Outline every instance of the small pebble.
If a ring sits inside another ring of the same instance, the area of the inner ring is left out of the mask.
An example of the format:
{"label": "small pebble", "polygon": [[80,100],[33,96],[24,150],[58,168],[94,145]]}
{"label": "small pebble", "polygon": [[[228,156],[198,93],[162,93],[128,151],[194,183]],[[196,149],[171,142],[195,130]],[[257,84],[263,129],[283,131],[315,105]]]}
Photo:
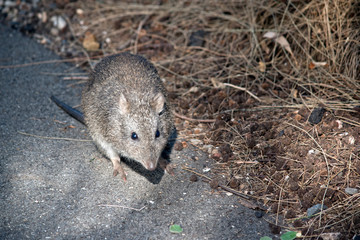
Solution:
{"label": "small pebble", "polygon": [[279,137],[283,136],[285,132],[284,130],[281,130],[278,134]]}
{"label": "small pebble", "polygon": [[325,112],[326,111],[325,108],[319,107],[321,108],[316,108],[312,111],[308,120],[311,124],[316,124],[320,123]]}
{"label": "small pebble", "polygon": [[308,151],[308,155],[312,155],[312,154],[316,155],[320,154],[320,151],[319,151],[315,149],[311,149]]}
{"label": "small pebble", "polygon": [[81,15],[82,16],[84,12],[82,9],[78,8],[77,10],[76,8],[76,13],[77,15]]}
{"label": "small pebble", "polygon": [[194,174],[190,176],[190,181],[193,182],[197,182],[198,181],[198,177]]}
{"label": "small pebble", "polygon": [[209,172],[211,169],[209,167],[205,167],[203,170],[204,173]]}
{"label": "small pebble", "polygon": [[214,179],[210,182],[210,186],[213,190],[214,189],[218,188],[219,184],[218,180]]}
{"label": "small pebble", "polygon": [[176,142],[174,145],[174,150],[179,151],[183,150],[183,144],[180,142]]}
{"label": "small pebble", "polygon": [[50,35],[57,36],[59,35],[59,30],[56,28],[51,28],[50,33],[52,34]]}
{"label": "small pebble", "polygon": [[256,210],[255,215],[257,218],[262,218],[263,217],[265,213],[262,211],[257,211]]}
{"label": "small pebble", "polygon": [[220,153],[218,148],[214,148],[211,153],[211,156],[212,158],[217,160],[221,158],[222,156],[222,154]]}
{"label": "small pebble", "polygon": [[205,151],[210,154],[211,154],[212,148],[213,150],[213,145],[204,145],[203,147],[204,151]]}
{"label": "small pebble", "polygon": [[281,227],[271,223],[269,223],[269,227],[271,231],[271,233],[276,234],[280,234],[281,230]]}
{"label": "small pebble", "polygon": [[63,17],[59,16],[52,16],[54,17],[50,17],[52,18],[50,19],[53,24],[53,26],[60,30],[63,30],[66,26],[67,24]]}
{"label": "small pebble", "polygon": [[197,139],[190,139],[191,144],[196,145],[202,145],[203,143],[201,140]]}
{"label": "small pebble", "polygon": [[229,184],[230,187],[234,189],[236,189],[239,185],[239,181],[238,183],[237,179],[232,179]]}
{"label": "small pebble", "polygon": [[302,118],[303,117],[299,114],[296,114],[294,117],[294,118],[296,121],[300,121]]}
{"label": "small pebble", "polygon": [[347,187],[346,189],[345,187],[345,192],[350,195],[353,195],[359,192],[359,190],[355,188],[351,188]]}
{"label": "small pebble", "polygon": [[4,4],[5,7],[15,7],[17,3],[15,2],[17,1],[5,1]]}
{"label": "small pebble", "polygon": [[343,122],[340,120],[335,120],[336,124],[338,129],[342,129],[343,127]]}
{"label": "small pebble", "polygon": [[354,145],[355,143],[355,138],[353,136],[349,136],[348,142],[350,145]]}
{"label": "small pebble", "polygon": [[[308,208],[307,212],[307,216],[310,217],[317,213],[319,213],[321,210],[322,204],[317,204],[313,206],[309,208]],[[323,205],[323,210],[326,210],[327,208],[327,206]]]}
{"label": "small pebble", "polygon": [[189,41],[188,46],[195,46],[199,47],[203,46],[205,42],[204,38],[206,34],[207,33],[203,30],[199,30],[195,32],[193,32],[190,36],[190,37]]}
{"label": "small pebble", "polygon": [[341,233],[339,232],[330,232],[328,233],[324,233],[320,234],[320,237],[324,240],[339,240],[341,236]]}

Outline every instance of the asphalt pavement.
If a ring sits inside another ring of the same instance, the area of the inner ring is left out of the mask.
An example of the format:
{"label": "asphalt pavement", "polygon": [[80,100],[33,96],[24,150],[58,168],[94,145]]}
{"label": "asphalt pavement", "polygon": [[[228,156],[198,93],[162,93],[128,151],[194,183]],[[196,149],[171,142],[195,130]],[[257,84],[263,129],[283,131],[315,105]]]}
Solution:
{"label": "asphalt pavement", "polygon": [[[266,235],[271,236],[267,222],[262,218],[255,218],[255,211],[241,205],[237,196],[231,196],[210,188],[208,183],[201,181],[193,182],[189,181],[191,173],[182,169],[182,165],[191,167],[200,172],[207,167],[211,168],[212,161],[203,153],[190,148],[179,151],[173,150],[170,156],[172,162],[177,165],[174,176],[165,174],[160,170],[149,172],[138,170],[131,164],[124,167],[128,174],[128,179],[126,183],[119,177],[112,177],[112,163],[102,156],[91,141],[78,141],[90,139],[85,126],[68,116],[50,101],[50,96],[54,95],[73,106],[80,105],[81,85],[74,81],[63,80],[62,74],[82,72],[70,64],[57,62],[14,66],[18,65],[51,60],[60,60],[60,58],[34,40],[0,24],[0,66],[12,66],[0,68],[0,180],[1,184],[0,201],[0,239],[247,239],[254,240]],[[168,230],[173,223],[182,226],[183,232],[176,234]]]}

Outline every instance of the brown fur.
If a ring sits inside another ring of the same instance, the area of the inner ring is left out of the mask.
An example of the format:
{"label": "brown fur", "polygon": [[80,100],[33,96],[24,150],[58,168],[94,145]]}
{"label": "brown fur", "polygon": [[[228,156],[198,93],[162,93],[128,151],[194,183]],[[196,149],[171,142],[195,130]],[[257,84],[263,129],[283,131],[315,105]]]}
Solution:
{"label": "brown fur", "polygon": [[[120,156],[127,157],[139,162],[149,170],[154,170],[156,167],[166,144],[171,131],[173,127],[173,118],[168,103],[166,90],[154,66],[144,58],[140,56],[127,53],[123,53],[107,57],[97,64],[93,72],[87,85],[84,89],[82,95],[82,106],[84,113],[85,122],[93,139],[103,153],[113,162],[114,168],[114,175],[120,173],[126,180],[124,172],[120,164]],[[137,139],[132,139],[132,133],[136,133]],[[155,136],[158,129],[160,136]]]}

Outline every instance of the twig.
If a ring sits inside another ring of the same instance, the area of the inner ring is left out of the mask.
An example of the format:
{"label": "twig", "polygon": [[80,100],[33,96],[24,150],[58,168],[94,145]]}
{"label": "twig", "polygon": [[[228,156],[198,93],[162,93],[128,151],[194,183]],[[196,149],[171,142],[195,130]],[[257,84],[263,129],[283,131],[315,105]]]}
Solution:
{"label": "twig", "polygon": [[212,123],[216,121],[215,119],[196,119],[187,117],[183,115],[179,114],[174,111],[173,110],[173,114],[177,117],[185,120],[192,121],[194,121],[208,123]]}
{"label": "twig", "polygon": [[134,46],[134,53],[137,54],[138,52],[138,42],[140,34],[141,31],[143,26],[148,19],[149,19],[150,15],[151,14],[147,15],[146,15],[144,19],[140,22],[137,29],[137,33]]}
{"label": "twig", "polygon": [[125,206],[117,205],[99,204],[101,205],[99,205],[97,206],[104,207],[110,207],[121,208],[128,209],[136,211],[140,211],[144,209],[146,207],[144,206],[139,209],[134,208]]}
{"label": "twig", "polygon": [[86,76],[74,76],[72,77],[63,77],[63,80],[87,80],[90,78]]}
{"label": "twig", "polygon": [[240,161],[236,161],[235,163],[240,164],[257,164],[260,162],[258,161],[244,161],[238,160]]}
{"label": "twig", "polygon": [[48,72],[38,72],[41,74],[45,75],[58,76],[68,75],[72,76],[81,75],[85,74],[81,72],[77,73],[71,73],[65,72],[67,73],[61,72],[56,73]]}
{"label": "twig", "polygon": [[86,142],[90,142],[93,140],[79,139],[66,138],[56,137],[52,137],[36,135],[23,132],[19,131],[18,132],[18,133],[23,135],[39,138],[43,139],[60,140],[71,141]]}
{"label": "twig", "polygon": [[255,99],[260,102],[262,102],[262,100],[255,95],[245,88],[241,87],[228,83],[222,83],[222,85],[232,87],[245,92],[247,93]]}

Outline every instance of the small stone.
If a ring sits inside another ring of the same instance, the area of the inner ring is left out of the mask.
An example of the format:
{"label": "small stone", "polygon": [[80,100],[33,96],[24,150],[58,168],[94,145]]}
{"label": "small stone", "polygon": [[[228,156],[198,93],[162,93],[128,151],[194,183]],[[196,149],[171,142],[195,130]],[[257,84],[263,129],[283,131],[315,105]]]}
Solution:
{"label": "small stone", "polygon": [[190,181],[193,182],[197,182],[198,181],[198,177],[194,174],[193,173],[190,177]]}
{"label": "small stone", "polygon": [[256,211],[255,214],[256,217],[259,218],[263,217],[265,214],[263,211]]}
{"label": "small stone", "polygon": [[189,41],[188,46],[192,46],[201,47],[203,46],[205,42],[204,38],[206,34],[207,33],[203,30],[199,30],[194,32],[190,35],[190,37]]}
{"label": "small stone", "polygon": [[207,167],[205,167],[202,171],[205,173],[211,171],[211,168]]}
{"label": "small stone", "polygon": [[202,147],[204,151],[210,154],[211,154],[213,147],[213,145],[205,145]]}
{"label": "small stone", "polygon": [[299,114],[296,114],[294,117],[294,118],[296,121],[300,121],[302,118],[303,117]]}
{"label": "small stone", "polygon": [[337,128],[340,129],[344,128],[343,127],[343,122],[340,120],[335,120]]}
{"label": "small stone", "polygon": [[339,240],[341,236],[341,233],[339,232],[331,232],[329,233],[324,233],[320,234],[320,237],[324,240]]}
{"label": "small stone", "polygon": [[84,13],[85,12],[81,9],[79,8],[77,9],[76,10],[76,14],[82,16]]}
{"label": "small stone", "polygon": [[216,160],[219,160],[222,156],[218,148],[214,148],[211,153],[211,157]]}
{"label": "small stone", "polygon": [[50,17],[52,18],[50,19],[53,24],[53,26],[60,30],[60,31],[64,29],[67,25],[67,24],[63,17],[59,16],[52,16],[54,17]]}
{"label": "small stone", "polygon": [[9,1],[5,1],[4,4],[5,7],[15,7],[17,3],[16,1],[12,1],[8,0]]}
{"label": "small stone", "polygon": [[193,130],[194,134],[198,134],[202,132],[202,129],[198,128],[194,128]]}
{"label": "small stone", "polygon": [[[308,208],[307,212],[307,216],[310,218],[311,217],[315,214],[321,212],[319,211],[327,209],[327,206],[321,204],[317,204],[313,206],[309,208]],[[323,205],[323,209],[322,207]]]}
{"label": "small stone", "polygon": [[202,145],[203,143],[201,140],[197,139],[190,139],[190,143],[194,145]]}
{"label": "small stone", "polygon": [[43,23],[46,23],[47,21],[47,14],[44,10],[44,12],[40,13],[37,14],[38,19]]}
{"label": "small stone", "polygon": [[355,188],[352,188],[349,187],[345,188],[345,193],[350,194],[348,195],[353,195],[359,192],[359,190]]}
{"label": "small stone", "polygon": [[275,234],[280,234],[281,230],[281,227],[271,223],[269,223],[269,227],[272,233]]}
{"label": "small stone", "polygon": [[59,30],[56,28],[51,28],[50,33],[52,34],[50,35],[57,36],[59,35]]}
{"label": "small stone", "polygon": [[232,179],[229,184],[230,187],[234,189],[236,189],[239,185],[239,183],[237,179]]}
{"label": "small stone", "polygon": [[325,108],[319,107],[321,108],[316,108],[312,111],[308,120],[311,124],[316,124],[320,123],[325,112],[326,111]]}
{"label": "small stone", "polygon": [[219,183],[218,180],[214,179],[210,182],[210,187],[213,189],[217,189],[219,187]]}
{"label": "small stone", "polygon": [[355,143],[355,138],[353,136],[349,136],[348,141],[348,142],[350,145],[354,145]]}
{"label": "small stone", "polygon": [[316,149],[311,149],[308,151],[308,155],[319,155],[320,153],[320,151]]}
{"label": "small stone", "polygon": [[285,132],[284,130],[281,130],[278,134],[279,137],[283,136]]}
{"label": "small stone", "polygon": [[99,49],[100,45],[100,44],[96,39],[94,34],[90,32],[86,32],[82,44],[85,49],[89,51],[95,51]]}
{"label": "small stone", "polygon": [[183,146],[181,142],[176,142],[174,145],[174,150],[179,151],[181,151],[183,148]]}

